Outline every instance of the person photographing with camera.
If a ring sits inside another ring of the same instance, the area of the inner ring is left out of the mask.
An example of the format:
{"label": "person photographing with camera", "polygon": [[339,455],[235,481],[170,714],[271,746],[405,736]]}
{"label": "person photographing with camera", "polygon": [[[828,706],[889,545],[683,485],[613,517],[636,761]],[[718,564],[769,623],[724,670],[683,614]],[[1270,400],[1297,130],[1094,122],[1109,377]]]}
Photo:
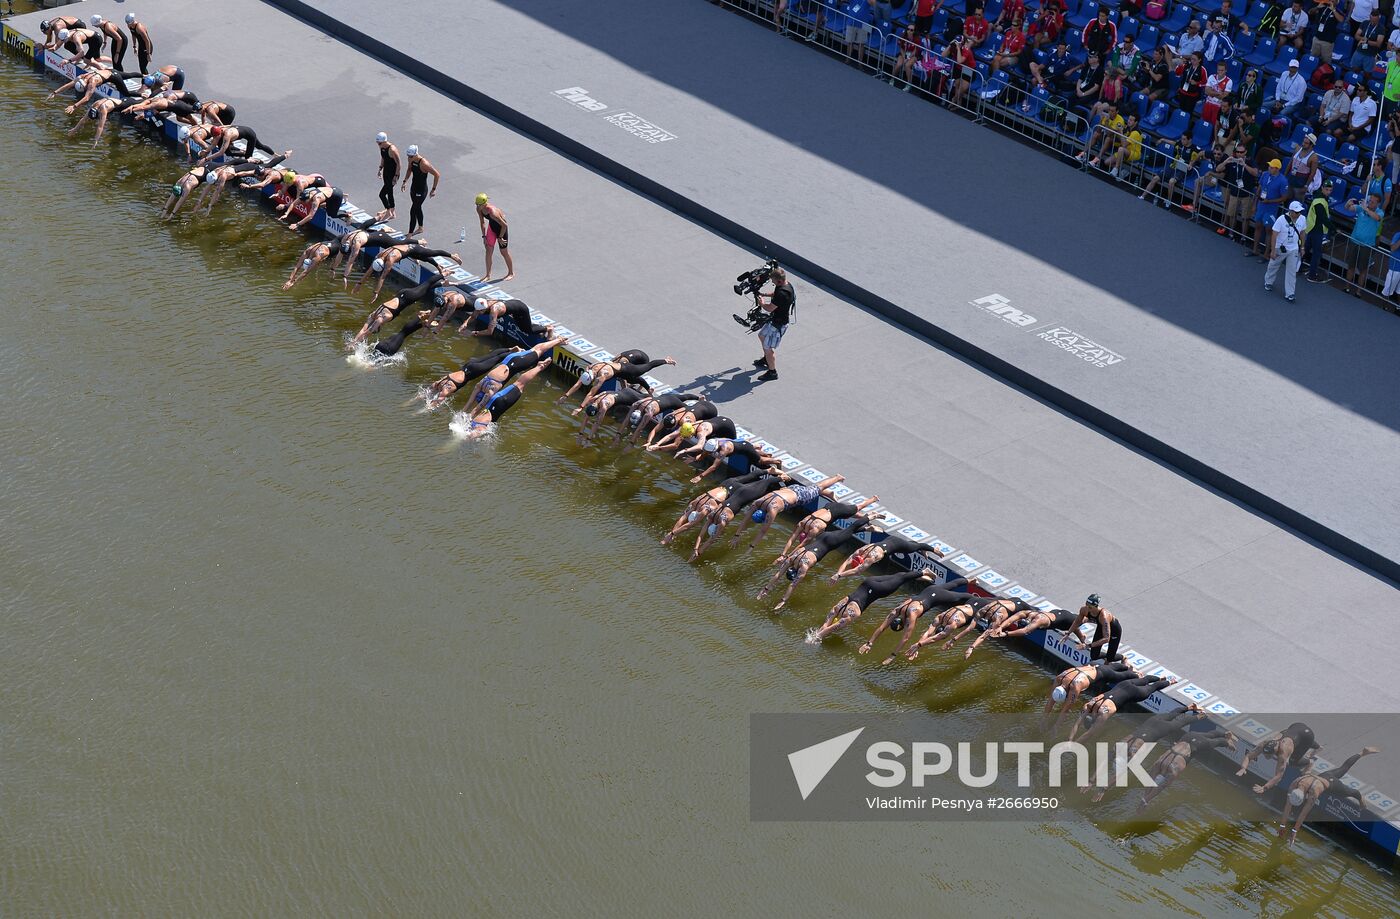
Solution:
{"label": "person photographing with camera", "polygon": [[796,298],[794,289],[787,279],[784,269],[774,265],[769,273],[768,279],[774,287],[767,294],[754,290],[755,308],[750,314],[753,318],[752,331],[757,331],[764,355],[753,362],[755,368],[767,368],[757,379],[763,381],[779,379],[776,364],[776,353],[787,327],[792,321]]}

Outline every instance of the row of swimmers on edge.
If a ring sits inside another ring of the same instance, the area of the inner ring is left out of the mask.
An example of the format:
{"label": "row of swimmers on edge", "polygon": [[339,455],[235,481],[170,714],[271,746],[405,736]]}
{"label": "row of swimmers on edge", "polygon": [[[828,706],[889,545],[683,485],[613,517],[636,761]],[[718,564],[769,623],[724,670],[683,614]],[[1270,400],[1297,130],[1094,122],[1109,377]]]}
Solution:
{"label": "row of swimmers on edge", "polygon": [[[758,526],[749,548],[755,548],[784,511],[827,502],[802,518],[777,557],[760,599],[788,580],[775,609],[784,608],[796,587],[827,555],[839,549],[855,548],[830,578],[832,582],[862,574],[886,558],[939,558],[941,550],[896,534],[862,545],[859,534],[874,530],[875,516],[864,512],[879,496],[851,504],[834,500],[831,490],[842,476],[806,484],[786,475],[776,457],[737,437],[737,426],[702,396],[672,392],[656,395],[644,375],[674,359],[653,360],[637,349],[590,365],[559,401],[586,389],[575,415],[585,414],[578,439],[588,442],[611,420],[614,443],[626,438],[648,450],[709,463],[691,481],[697,483],[731,459],[744,459],[750,468],[693,497],[662,543],[692,528],[700,529],[690,559],[698,559],[739,518],[728,545],[737,546],[750,523]],[[1021,637],[1042,629],[1061,631],[1094,655],[1090,663],[1069,668],[1055,677],[1045,709],[1046,726],[1056,730],[1074,703],[1086,701],[1068,736],[1084,742],[1102,730],[1112,715],[1173,684],[1174,678],[1146,676],[1123,662],[1116,652],[1123,633],[1118,619],[1091,594],[1077,614],[1058,609],[1040,610],[1018,600],[973,595],[976,578],[934,584],[931,566],[866,577],[828,611],[824,622],[806,636],[813,645],[854,622],[872,605],[910,584],[919,590],[891,609],[858,651],[867,654],[884,632],[904,633],[881,664],[917,659],[922,648],[939,643],[949,651],[980,623],[985,628],[964,652],[968,658],[988,639]],[[99,140],[112,113],[165,113],[182,122],[178,137],[193,165],[173,186],[163,212],[168,219],[198,189],[193,211],[210,212],[231,179],[256,189],[275,183],[284,200],[278,219],[289,222],[295,201],[308,204],[293,229],[306,224],[322,206],[338,215],[344,195],[316,173],[300,175],[281,167],[292,151],[274,155],[251,128],[234,123],[235,110],[227,102],[202,101],[186,89],[180,68],[165,66],[147,74],[151,43],[138,41],[141,71],[125,72],[114,40],[114,59],[101,56],[95,15],[92,31],[66,16],[45,22],[46,47],[66,47],[88,70],[49,96],[72,89],[80,96],[65,112],[84,111],[70,133],[93,121]],[[518,299],[467,298],[438,272],[377,306],[351,343],[361,343],[410,306],[427,304],[395,334],[375,345],[379,354],[394,355],[413,332],[456,324],[460,332],[491,336],[504,315],[525,333],[545,339],[530,348],[502,347],[468,361],[427,388],[422,397],[435,408],[474,382],[466,399],[468,437],[491,430],[520,399],[565,339],[553,337],[553,327],[534,328],[528,307]],[[1281,783],[1290,766],[1303,771],[1289,785],[1280,833],[1291,838],[1324,794],[1356,799],[1351,789],[1333,790],[1359,758],[1380,751],[1368,746],[1328,772],[1310,771],[1319,749],[1310,727],[1296,722],[1247,753],[1237,775],[1244,776],[1254,758],[1273,758],[1277,771],[1253,790],[1262,795]],[[288,289],[329,258],[346,286],[362,249],[379,249],[353,290],[374,277],[374,298],[399,260],[446,257],[460,264],[459,255],[373,228],[391,211],[355,223],[342,237],[308,244],[284,285]],[[1201,749],[1235,748],[1235,737],[1225,729],[1190,730],[1206,714],[1193,707],[1150,717],[1127,738],[1129,756],[1146,742],[1167,747],[1150,769],[1158,786],[1143,793],[1144,806],[1183,771]],[[1105,797],[1106,784],[1085,789],[1095,802]],[[95,97],[103,84],[118,90],[120,98]],[[1094,637],[1085,643],[1078,628],[1093,621]],[[259,149],[271,157],[259,162],[250,158]],[[928,624],[915,640],[920,620]]]}

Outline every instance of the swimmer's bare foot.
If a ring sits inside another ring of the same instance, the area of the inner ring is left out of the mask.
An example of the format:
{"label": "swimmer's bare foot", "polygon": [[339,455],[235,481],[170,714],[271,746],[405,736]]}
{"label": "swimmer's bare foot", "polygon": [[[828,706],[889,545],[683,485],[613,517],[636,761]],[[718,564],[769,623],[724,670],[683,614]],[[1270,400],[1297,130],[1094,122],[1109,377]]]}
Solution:
{"label": "swimmer's bare foot", "polygon": [[499,282],[505,282],[513,280],[515,274],[511,273],[499,279]]}

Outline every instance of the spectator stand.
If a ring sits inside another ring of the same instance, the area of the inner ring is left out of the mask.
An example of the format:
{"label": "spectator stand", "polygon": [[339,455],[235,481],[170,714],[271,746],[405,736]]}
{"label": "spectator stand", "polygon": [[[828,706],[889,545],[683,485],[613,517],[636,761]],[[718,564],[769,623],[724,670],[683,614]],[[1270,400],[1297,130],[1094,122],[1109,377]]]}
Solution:
{"label": "spectator stand", "polygon": [[[806,40],[904,90],[1053,153],[1076,166],[1228,237],[1236,231],[1226,226],[1222,188],[1210,175],[1212,155],[1220,143],[1211,124],[1201,118],[1202,103],[1189,112],[1173,104],[1180,81],[1172,69],[1164,98],[1151,101],[1141,92],[1133,92],[1121,111],[1138,115],[1142,141],[1141,157],[1124,163],[1115,177],[1110,164],[1090,165],[1093,157],[1076,158],[1091,139],[1096,150],[1106,132],[1114,152],[1128,139],[1096,123],[1087,106],[1033,85],[1023,64],[990,70],[1002,34],[994,29],[967,67],[945,56],[948,39],[975,0],[946,0],[934,15],[929,42],[922,47],[908,82],[897,72],[903,28],[912,23],[915,0],[881,3],[790,0],[784,17],[789,36]],[[1308,41],[1302,51],[1275,39],[1272,28],[1261,29],[1271,4],[1257,0],[1234,11],[1241,18],[1227,72],[1237,89],[1247,69],[1257,69],[1263,90],[1262,119],[1267,113],[1279,78],[1296,56],[1309,89],[1277,141],[1256,151],[1259,169],[1274,156],[1286,162],[1307,132],[1325,91],[1311,80],[1321,63],[1330,63],[1346,86],[1367,85],[1375,99],[1381,99],[1383,69],[1363,73],[1349,68],[1354,42],[1345,28],[1336,41],[1330,62],[1311,55]],[[1359,195],[1372,158],[1384,154],[1391,139],[1380,117],[1365,141],[1342,143],[1330,134],[1318,133],[1317,152],[1321,171],[1335,183],[1331,198],[1334,230],[1321,256],[1320,271],[1392,312],[1400,312],[1400,294],[1381,294],[1390,258],[1390,213],[1377,246],[1364,248],[1350,237],[1356,209],[1345,204]],[[1121,17],[1115,7],[1105,4],[1121,38],[1131,33],[1145,54],[1160,46],[1176,49],[1190,20],[1206,23],[1220,8],[1219,0],[1174,1],[1163,18]],[[1095,18],[1101,5],[1093,0],[1067,0],[1064,33],[1076,64],[1085,61],[1082,28]],[[710,0],[772,27],[776,0]],[[863,57],[852,56],[846,29],[854,21],[859,35],[868,27]],[[1347,282],[1348,265],[1368,265],[1358,285]],[[995,23],[1002,0],[986,0],[983,15]],[[1246,237],[1251,237],[1255,198],[1246,202]],[[1031,51],[1023,60],[1045,61],[1047,48]],[[1030,0],[1028,14],[1042,5]]]}

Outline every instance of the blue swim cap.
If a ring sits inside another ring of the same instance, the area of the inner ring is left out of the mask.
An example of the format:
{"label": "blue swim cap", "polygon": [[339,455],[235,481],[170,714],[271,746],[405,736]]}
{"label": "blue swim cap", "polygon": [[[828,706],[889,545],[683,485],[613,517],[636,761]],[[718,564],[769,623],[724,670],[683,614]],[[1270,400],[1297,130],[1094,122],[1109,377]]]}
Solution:
{"label": "blue swim cap", "polygon": [[309,269],[312,263],[312,259],[308,258],[304,258],[302,262],[303,269]]}
{"label": "blue swim cap", "polygon": [[148,87],[153,87],[156,83],[156,77],[153,75],[148,75],[142,78],[143,84]]}
{"label": "blue swim cap", "polygon": [[687,515],[687,522],[693,522],[697,519],[699,515],[699,511],[689,511]]}
{"label": "blue swim cap", "polygon": [[707,528],[707,535],[714,536],[717,531],[717,525],[714,523],[710,523]]}
{"label": "blue swim cap", "polygon": [[752,515],[752,520],[758,523],[762,523],[766,517],[766,512],[762,509],[756,509]]}

